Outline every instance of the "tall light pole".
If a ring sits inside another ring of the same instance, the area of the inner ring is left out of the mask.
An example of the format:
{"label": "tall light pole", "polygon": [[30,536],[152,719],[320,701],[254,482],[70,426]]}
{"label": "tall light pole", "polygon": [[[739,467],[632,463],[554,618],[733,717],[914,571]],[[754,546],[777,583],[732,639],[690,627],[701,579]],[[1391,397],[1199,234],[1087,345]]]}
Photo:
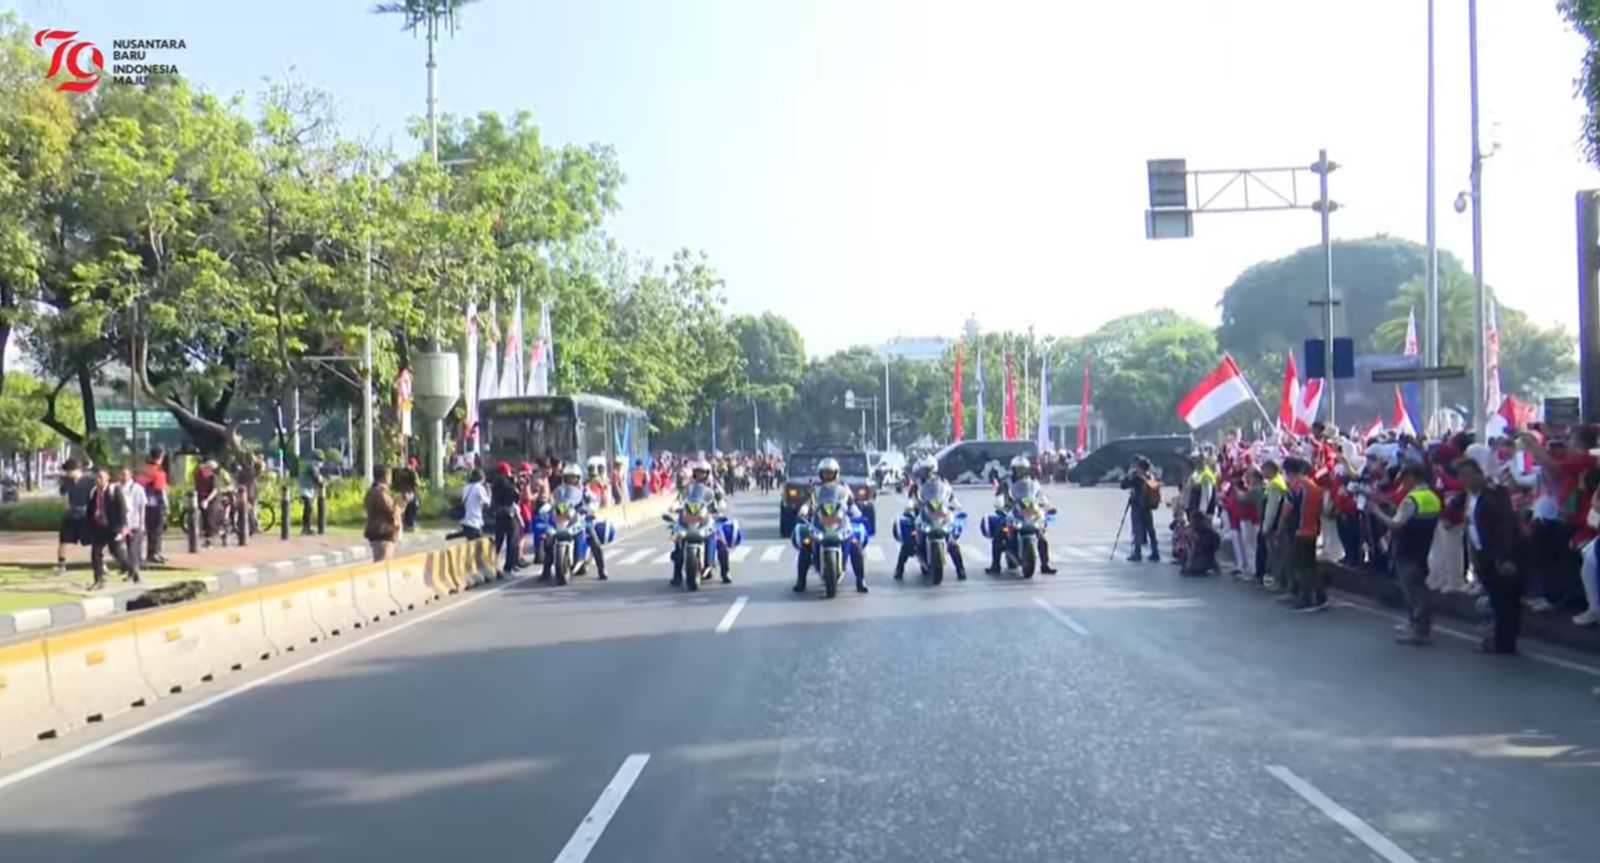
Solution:
{"label": "tall light pole", "polygon": [[883,353],[884,369],[884,424],[883,428],[884,438],[884,452],[892,451],[891,430],[890,372],[890,355],[886,346]]}
{"label": "tall light pole", "polygon": [[[1427,144],[1426,165],[1426,239],[1427,243],[1426,328],[1426,365],[1436,368],[1440,363],[1440,314],[1436,225],[1436,128],[1435,95],[1436,91],[1435,68],[1435,0],[1427,0],[1427,106],[1426,129]],[[1439,385],[1437,380],[1429,380],[1426,391],[1425,424],[1437,417],[1439,409]]]}
{"label": "tall light pole", "polygon": [[1468,9],[1469,18],[1471,159],[1472,259],[1475,287],[1475,300],[1474,367],[1472,381],[1472,428],[1481,430],[1485,424],[1486,374],[1485,322],[1486,314],[1486,301],[1482,265],[1482,170],[1483,156],[1480,145],[1477,27],[1477,0],[1469,0]]}

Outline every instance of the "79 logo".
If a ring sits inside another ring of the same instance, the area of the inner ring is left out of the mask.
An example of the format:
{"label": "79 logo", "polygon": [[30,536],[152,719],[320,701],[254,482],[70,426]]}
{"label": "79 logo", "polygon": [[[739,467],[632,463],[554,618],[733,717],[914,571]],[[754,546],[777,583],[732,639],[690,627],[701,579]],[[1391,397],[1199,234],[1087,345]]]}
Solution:
{"label": "79 logo", "polygon": [[[69,92],[87,92],[95,88],[99,82],[104,65],[103,53],[92,42],[76,40],[79,31],[71,31],[46,29],[36,32],[33,40],[37,48],[44,49],[49,42],[56,42],[46,78],[54,80],[64,72],[69,79],[60,81],[54,89]],[[86,68],[83,62],[86,56],[91,65]]]}

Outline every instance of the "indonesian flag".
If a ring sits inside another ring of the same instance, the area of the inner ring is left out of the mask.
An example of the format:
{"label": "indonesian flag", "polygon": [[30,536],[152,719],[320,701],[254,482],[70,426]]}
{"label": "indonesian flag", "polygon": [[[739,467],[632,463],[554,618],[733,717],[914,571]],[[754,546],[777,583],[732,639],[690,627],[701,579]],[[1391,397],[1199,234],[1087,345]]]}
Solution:
{"label": "indonesian flag", "polygon": [[1489,417],[1486,429],[1486,438],[1508,437],[1518,429],[1526,426],[1534,420],[1535,414],[1532,406],[1521,402],[1513,396],[1506,396],[1499,406],[1497,412]]}
{"label": "indonesian flag", "polygon": [[1309,434],[1319,412],[1323,382],[1320,378],[1311,380],[1302,385],[1298,377],[1298,370],[1293,351],[1288,354],[1278,420],[1281,426],[1295,435],[1303,436]]}
{"label": "indonesian flag", "polygon": [[1415,437],[1417,430],[1410,416],[1398,385],[1394,389],[1394,418],[1391,426],[1401,433]]}
{"label": "indonesian flag", "polygon": [[1090,410],[1091,382],[1090,375],[1090,361],[1087,357],[1085,360],[1078,429],[1076,443],[1076,451],[1082,454],[1086,449],[1087,435]]}
{"label": "indonesian flag", "polygon": [[1220,418],[1236,406],[1250,400],[1252,396],[1241,371],[1231,356],[1226,354],[1214,371],[1203,380],[1181,400],[1177,408],[1177,414],[1193,428],[1199,428]]}
{"label": "indonesian flag", "polygon": [[1374,422],[1366,429],[1362,437],[1363,442],[1377,437],[1384,431],[1384,424],[1380,416],[1374,418]]}
{"label": "indonesian flag", "polygon": [[1417,326],[1414,308],[1408,313],[1408,321],[1403,350],[1403,355],[1408,357],[1419,356],[1419,351]]}

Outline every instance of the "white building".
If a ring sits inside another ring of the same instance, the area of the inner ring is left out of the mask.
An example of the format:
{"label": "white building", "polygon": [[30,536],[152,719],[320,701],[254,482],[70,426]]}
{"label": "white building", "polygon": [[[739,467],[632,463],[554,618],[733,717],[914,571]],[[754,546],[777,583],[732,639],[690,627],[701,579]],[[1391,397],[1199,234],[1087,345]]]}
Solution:
{"label": "white building", "polygon": [[953,340],[941,337],[896,337],[885,342],[880,348],[881,352],[894,359],[902,359],[914,362],[936,362],[943,357],[953,344]]}

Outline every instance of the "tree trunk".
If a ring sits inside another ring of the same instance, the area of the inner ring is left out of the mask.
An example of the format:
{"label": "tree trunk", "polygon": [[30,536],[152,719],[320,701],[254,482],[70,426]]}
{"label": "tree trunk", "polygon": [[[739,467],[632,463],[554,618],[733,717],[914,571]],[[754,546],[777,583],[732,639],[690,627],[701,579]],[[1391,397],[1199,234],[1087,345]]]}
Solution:
{"label": "tree trunk", "polygon": [[[67,426],[61,422],[57,415],[57,402],[61,392],[72,379],[71,375],[58,381],[57,386],[46,396],[45,413],[41,416],[40,421],[70,443],[76,446],[83,443],[85,435]],[[92,402],[85,406],[86,422],[92,408]]]}
{"label": "tree trunk", "polygon": [[6,354],[10,338],[14,328],[12,322],[16,309],[16,297],[14,287],[8,282],[0,282],[0,397],[4,396],[5,388]]}
{"label": "tree trunk", "polygon": [[133,377],[142,396],[151,398],[168,410],[180,427],[201,452],[206,455],[243,454],[245,450],[234,423],[208,419],[196,413],[177,398],[163,393],[151,385],[148,374],[147,357],[147,341],[139,339],[135,362],[136,368]]}

